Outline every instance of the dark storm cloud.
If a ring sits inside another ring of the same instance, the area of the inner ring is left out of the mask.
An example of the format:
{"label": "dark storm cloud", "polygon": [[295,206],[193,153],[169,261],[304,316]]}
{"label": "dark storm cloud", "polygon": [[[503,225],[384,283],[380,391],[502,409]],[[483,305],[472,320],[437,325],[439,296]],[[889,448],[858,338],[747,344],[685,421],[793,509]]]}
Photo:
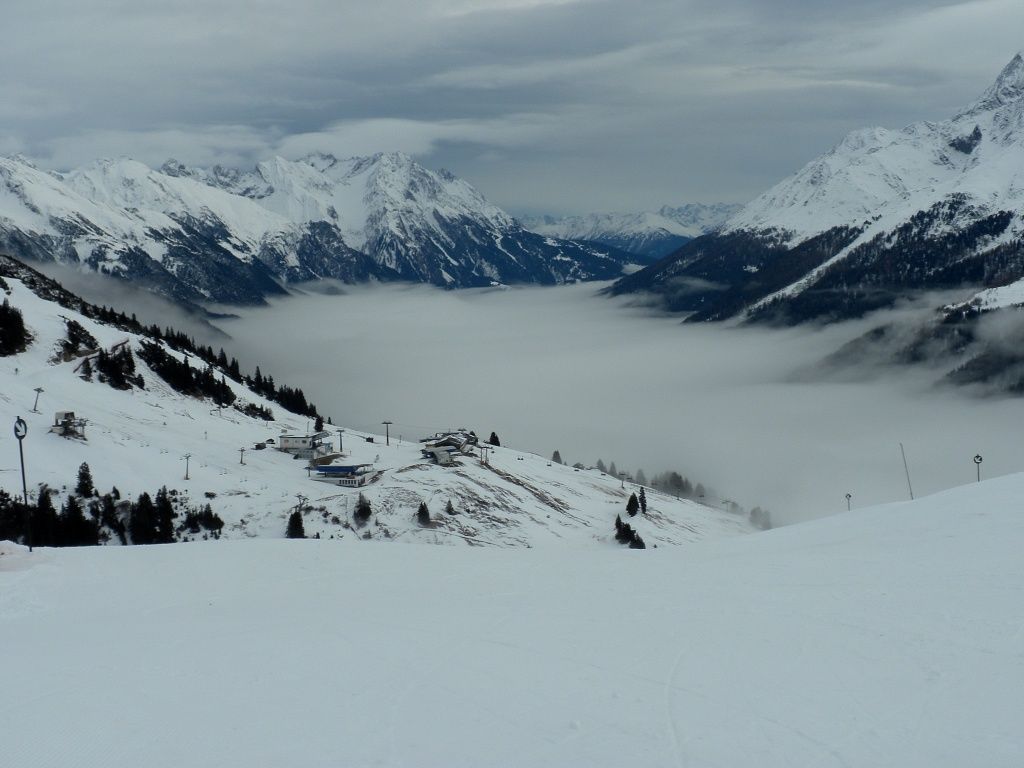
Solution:
{"label": "dark storm cloud", "polygon": [[746,200],[833,144],[852,128],[874,124],[898,126],[917,119],[940,119],[977,95],[1021,45],[1024,7],[1018,0],[823,2],[819,0],[633,0],[384,0],[363,2],[240,0],[160,2],[14,2],[5,8],[6,43],[0,49],[0,152],[22,151],[60,168],[104,155],[129,154],[153,164],[173,155],[187,162],[245,164],[275,153],[296,154],[318,147],[345,154],[402,148],[467,177],[497,202],[515,211],[633,209],[689,199]]}

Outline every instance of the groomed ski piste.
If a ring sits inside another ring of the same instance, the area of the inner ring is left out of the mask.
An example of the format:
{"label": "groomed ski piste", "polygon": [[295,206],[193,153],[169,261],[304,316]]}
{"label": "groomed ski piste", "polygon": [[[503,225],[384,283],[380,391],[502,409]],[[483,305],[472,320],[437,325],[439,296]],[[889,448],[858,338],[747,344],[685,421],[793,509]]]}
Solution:
{"label": "groomed ski piste", "polygon": [[[453,465],[444,468],[422,457],[420,435],[373,435],[339,425],[327,427],[332,444],[345,449],[339,465],[372,465],[364,488],[349,488],[318,481],[305,462],[275,449],[283,433],[304,435],[312,431],[312,419],[295,415],[226,378],[240,401],[268,407],[277,420],[268,422],[175,392],[134,355],[146,388],[118,391],[96,380],[84,382],[75,370],[82,361],[54,362],[55,346],[65,335],[65,317],[79,321],[106,350],[126,341],[138,352],[140,337],[95,321],[37,295],[17,279],[7,277],[10,305],[20,308],[35,340],[25,352],[0,359],[0,415],[5,426],[0,432],[0,486],[13,496],[21,496],[17,443],[10,427],[21,416],[30,430],[23,444],[30,496],[41,483],[62,492],[56,507],[73,487],[80,463],[88,463],[99,494],[116,486],[124,499],[167,486],[188,506],[210,505],[225,522],[223,538],[284,537],[288,517],[302,499],[305,535],[332,538],[383,538],[397,541],[479,546],[595,546],[622,549],[614,540],[616,514],[629,521],[648,546],[685,544],[706,538],[754,532],[746,517],[646,489],[649,514],[627,518],[626,499],[639,488],[593,469],[580,470],[550,462],[547,458],[502,447],[457,457]],[[65,438],[49,431],[57,411],[70,411],[87,420],[84,440]],[[365,526],[356,526],[352,516],[360,492],[371,502],[373,516]],[[415,516],[420,503],[426,501],[432,520],[430,527],[419,526]],[[253,448],[270,437],[276,442],[261,451]],[[284,373],[277,373],[279,383],[297,386]],[[42,388],[37,413],[32,412],[37,388]],[[191,366],[203,368],[205,363],[192,359]],[[445,514],[449,500],[456,514]]]}
{"label": "groomed ski piste", "polygon": [[4,653],[1,760],[5,766],[135,768],[298,766],[781,766],[1019,767],[1024,761],[1020,708],[1024,679],[1024,475],[1012,475],[909,502],[853,512],[760,534],[640,552],[603,549],[493,549],[395,545],[377,541],[260,540],[28,551],[9,543],[0,546],[0,640]]}
{"label": "groomed ski piste", "polygon": [[[1015,768],[1024,762],[1019,706],[1024,683],[1024,474],[974,484],[916,501],[863,510],[755,535],[740,516],[649,492],[650,514],[629,519],[648,543],[644,552],[615,544],[612,525],[630,490],[615,479],[502,447],[444,468],[423,460],[417,443],[345,431],[346,463],[373,463],[377,480],[361,489],[337,488],[308,478],[304,462],[272,449],[238,451],[282,432],[305,432],[308,423],[238,386],[240,399],[271,408],[279,420],[267,423],[172,392],[136,357],[146,388],[123,392],[81,378],[51,356],[68,316],[80,321],[104,347],[138,338],[49,302],[8,276],[9,301],[20,308],[36,339],[26,352],[0,359],[0,407],[9,424],[20,414],[30,425],[25,450],[30,490],[44,482],[68,494],[80,462],[88,462],[100,493],[116,483],[125,497],[167,485],[196,505],[209,502],[226,523],[222,540],[156,545],[50,549],[0,542],[0,646],[3,650],[0,764],[17,768],[105,768],[333,766],[862,766]],[[20,492],[15,437],[5,428],[0,436],[0,485],[14,496]],[[46,432],[57,409],[88,418],[85,442]],[[305,541],[282,538],[298,494],[306,496]],[[360,490],[375,510],[366,527],[346,526]],[[427,501],[435,524],[425,529],[414,520],[419,501]],[[30,412],[36,386],[42,388],[38,414]]]}

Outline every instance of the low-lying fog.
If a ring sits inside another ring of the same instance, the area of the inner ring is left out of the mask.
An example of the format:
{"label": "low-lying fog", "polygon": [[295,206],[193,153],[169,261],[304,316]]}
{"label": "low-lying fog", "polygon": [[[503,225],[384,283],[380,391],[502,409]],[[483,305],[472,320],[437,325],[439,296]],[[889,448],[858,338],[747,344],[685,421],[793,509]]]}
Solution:
{"label": "low-lying fog", "polygon": [[820,330],[731,329],[715,325],[688,326],[619,301],[595,297],[595,285],[447,292],[427,287],[345,287],[341,296],[318,291],[274,302],[270,308],[237,310],[241,319],[217,322],[234,339],[227,345],[248,370],[259,364],[279,381],[300,386],[335,423],[383,433],[382,420],[393,420],[392,434],[415,440],[441,428],[465,426],[485,435],[496,430],[503,444],[549,456],[557,448],[566,462],[616,461],[619,470],[651,473],[675,469],[748,507],[766,505],[779,523],[845,510],[847,491],[858,506],[908,498],[899,442],[904,442],[916,496],[975,480],[974,454],[984,455],[983,477],[1020,471],[1020,400],[979,398],[930,388],[937,373],[888,369],[876,379],[810,381],[793,373],[806,370],[867,327],[862,323]]}

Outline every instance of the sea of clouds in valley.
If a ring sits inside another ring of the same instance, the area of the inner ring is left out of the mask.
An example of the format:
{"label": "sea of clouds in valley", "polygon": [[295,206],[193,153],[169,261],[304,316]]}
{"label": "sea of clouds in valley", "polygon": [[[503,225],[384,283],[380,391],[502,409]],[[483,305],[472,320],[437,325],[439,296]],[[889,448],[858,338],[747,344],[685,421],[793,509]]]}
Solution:
{"label": "sea of clouds in valley", "polygon": [[941,371],[882,368],[870,378],[809,375],[825,357],[869,327],[869,321],[819,329],[775,330],[686,325],[624,302],[597,297],[595,285],[447,292],[422,286],[350,287],[306,286],[303,295],[273,302],[270,308],[232,309],[242,317],[217,324],[233,338],[229,346],[247,368],[260,364],[282,381],[300,386],[338,424],[380,433],[384,419],[393,421],[392,433],[410,441],[447,427],[465,426],[485,435],[495,430],[505,445],[548,455],[556,448],[567,462],[615,461],[620,470],[652,473],[675,469],[746,506],[768,505],[777,521],[792,521],[846,509],[845,494],[852,493],[854,507],[907,497],[907,487],[898,443],[905,445],[917,496],[975,480],[974,454],[983,453],[985,477],[1019,471],[1019,399],[977,398],[932,386]]}

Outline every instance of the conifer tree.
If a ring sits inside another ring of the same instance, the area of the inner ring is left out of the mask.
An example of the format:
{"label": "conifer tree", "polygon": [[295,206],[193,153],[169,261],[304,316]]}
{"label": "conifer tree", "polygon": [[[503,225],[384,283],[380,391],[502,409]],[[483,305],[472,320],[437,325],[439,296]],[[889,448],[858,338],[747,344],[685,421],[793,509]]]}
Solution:
{"label": "conifer tree", "polygon": [[324,421],[322,417],[318,415],[315,420],[314,427],[315,432],[322,432],[324,428]]}
{"label": "conifer tree", "polygon": [[647,501],[645,491],[641,486],[639,494],[639,501],[641,512],[646,515],[647,511]]}
{"label": "conifer tree", "polygon": [[551,459],[553,463],[562,464],[564,463],[561,456],[559,451],[555,450],[552,455],[552,459]]}
{"label": "conifer tree", "polygon": [[370,518],[372,514],[372,509],[370,501],[360,492],[357,501],[353,515],[353,518],[357,527],[362,527]]}
{"label": "conifer tree", "polygon": [[79,375],[83,380],[91,382],[93,377],[93,367],[90,358],[86,357],[83,362],[79,370]]}
{"label": "conifer tree", "polygon": [[286,533],[286,537],[292,539],[299,539],[306,538],[304,528],[303,518],[300,511],[296,510],[291,513],[288,521]]}
{"label": "conifer tree", "polygon": [[94,546],[99,543],[97,526],[95,522],[86,518],[82,506],[77,497],[70,496],[62,509],[60,523],[61,534],[57,543],[61,546]]}
{"label": "conifer tree", "polygon": [[638,499],[635,493],[631,493],[626,505],[626,510],[630,516],[635,516],[640,507]]}
{"label": "conifer tree", "polygon": [[157,543],[171,543],[175,541],[173,521],[177,516],[167,490],[166,485],[157,492],[155,499],[155,534]]}
{"label": "conifer tree", "polygon": [[451,498],[446,502],[445,513],[449,515],[455,515],[456,512],[452,503]]}
{"label": "conifer tree", "polygon": [[607,468],[602,459],[599,458],[596,463],[596,467],[600,472],[605,473],[607,472]]}
{"label": "conifer tree", "polygon": [[75,492],[79,496],[85,498],[93,496],[95,490],[90,468],[87,463],[83,462],[79,467]]}
{"label": "conifer tree", "polygon": [[40,488],[35,508],[30,510],[31,518],[31,526],[34,544],[38,546],[59,546],[59,533],[60,523],[56,509],[54,508],[49,488],[43,484]]}
{"label": "conifer tree", "polygon": [[494,446],[500,447],[501,444],[496,432],[492,431],[489,438],[487,442],[491,445]]}
{"label": "conifer tree", "polygon": [[157,541],[156,512],[152,499],[147,492],[143,492],[136,502],[131,505],[130,518],[128,529],[131,536],[132,543],[138,545],[153,544]]}
{"label": "conifer tree", "polygon": [[420,526],[425,527],[429,527],[431,523],[431,519],[428,507],[425,501],[421,501],[417,513],[417,521]]}

